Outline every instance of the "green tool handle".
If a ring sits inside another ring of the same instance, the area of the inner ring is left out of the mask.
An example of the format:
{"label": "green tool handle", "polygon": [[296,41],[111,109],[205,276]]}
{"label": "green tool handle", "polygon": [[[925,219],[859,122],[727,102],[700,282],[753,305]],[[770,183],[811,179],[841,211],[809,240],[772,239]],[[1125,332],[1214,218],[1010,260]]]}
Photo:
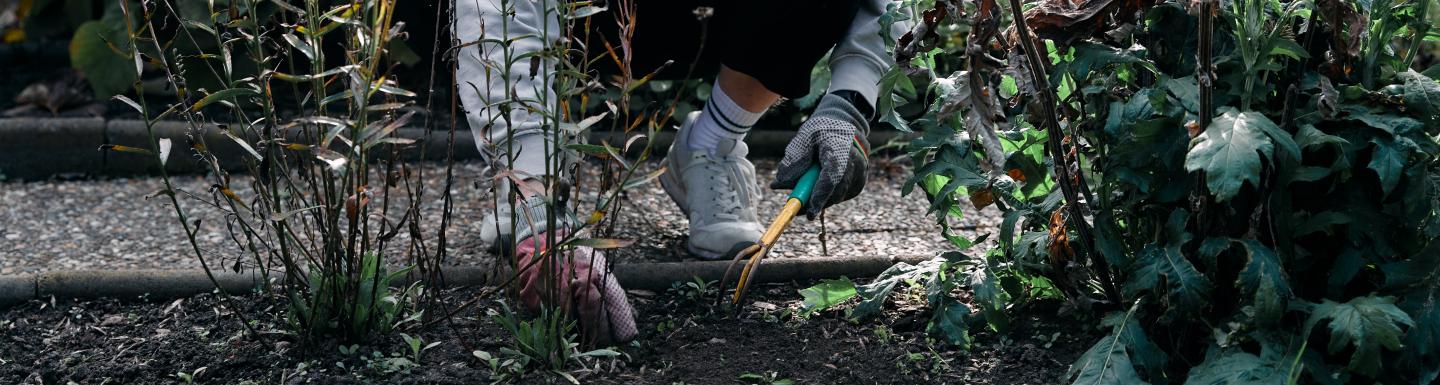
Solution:
{"label": "green tool handle", "polygon": [[819,177],[821,169],[818,164],[812,164],[806,172],[799,180],[789,196],[790,199],[798,199],[803,207],[808,204],[813,188]]}

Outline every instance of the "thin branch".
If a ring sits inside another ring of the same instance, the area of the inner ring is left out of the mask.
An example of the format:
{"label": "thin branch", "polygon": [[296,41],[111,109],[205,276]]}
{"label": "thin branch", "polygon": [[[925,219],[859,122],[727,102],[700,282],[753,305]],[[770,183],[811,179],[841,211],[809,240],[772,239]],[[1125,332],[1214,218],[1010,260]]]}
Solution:
{"label": "thin branch", "polygon": [[1081,252],[1089,257],[1109,301],[1113,304],[1118,304],[1121,298],[1117,287],[1113,281],[1108,264],[1105,259],[1094,251],[1093,242],[1090,225],[1085,219],[1086,207],[1074,185],[1081,175],[1072,175],[1062,138],[1064,134],[1059,122],[1058,103],[1059,98],[1049,82],[1048,77],[1042,71],[1040,63],[1044,63],[1036,45],[1035,40],[1025,21],[1020,0],[1009,0],[1015,28],[1029,65],[1030,76],[1038,91],[1039,104],[1043,109],[1044,119],[1042,123],[1047,132],[1047,148],[1053,160],[1055,173],[1069,212],[1068,218],[1078,234],[1078,243]]}

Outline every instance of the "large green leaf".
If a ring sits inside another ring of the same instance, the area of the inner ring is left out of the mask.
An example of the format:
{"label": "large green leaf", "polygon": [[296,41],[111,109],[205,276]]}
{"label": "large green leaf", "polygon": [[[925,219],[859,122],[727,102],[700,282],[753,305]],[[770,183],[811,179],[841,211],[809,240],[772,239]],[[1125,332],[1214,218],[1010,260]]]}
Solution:
{"label": "large green leaf", "polygon": [[1190,370],[1185,385],[1282,385],[1288,383],[1288,371],[1286,367],[1287,363],[1264,359],[1251,353],[1235,350],[1231,350],[1222,353],[1210,356],[1199,365]]}
{"label": "large green leaf", "polygon": [[1394,190],[1402,175],[1406,160],[1407,149],[1403,147],[1394,137],[1387,138],[1377,137],[1370,141],[1375,145],[1374,150],[1370,163],[1366,166],[1376,172],[1381,184],[1382,197],[1387,196]]}
{"label": "large green leaf", "polygon": [[1292,294],[1291,289],[1280,261],[1270,249],[1255,240],[1251,239],[1243,242],[1249,255],[1249,260],[1242,271],[1237,284],[1250,299],[1250,305],[1254,310],[1253,317],[1263,325],[1273,325],[1279,321],[1287,307],[1287,303]]}
{"label": "large green leaf", "polygon": [[1440,242],[1433,242],[1430,246],[1413,256],[1408,260],[1385,263],[1379,266],[1385,277],[1385,283],[1384,288],[1388,290],[1396,290],[1409,289],[1415,286],[1429,287],[1437,284],[1437,276],[1440,276]]}
{"label": "large green leaf", "polygon": [[1190,238],[1190,234],[1183,229],[1189,214],[1182,210],[1177,210],[1172,214],[1167,227],[1168,238],[1163,246],[1150,245],[1141,251],[1136,261],[1131,275],[1124,288],[1128,296],[1133,297],[1144,291],[1149,291],[1161,296],[1170,303],[1170,310],[1190,312],[1198,311],[1209,303],[1209,295],[1213,288],[1211,280],[1201,273],[1182,253],[1181,248]]}
{"label": "large green leaf", "polygon": [[89,21],[78,27],[69,45],[71,66],[81,71],[86,77],[99,100],[104,100],[128,90],[138,79],[133,54],[130,50],[128,40],[123,31],[117,31],[101,21]]}
{"label": "large green leaf", "polygon": [[943,255],[914,265],[902,262],[894,265],[882,272],[875,280],[868,284],[855,287],[862,299],[861,303],[856,306],[849,316],[853,319],[860,319],[878,313],[882,308],[888,296],[897,284],[907,281],[913,281],[931,274],[935,274],[945,264],[946,260]]}
{"label": "large green leaf", "polygon": [[1006,305],[1004,291],[1000,286],[988,266],[982,265],[969,274],[968,284],[974,296],[974,302],[981,309],[986,321],[994,330],[1003,332],[1008,326],[1008,320],[1004,312]]}
{"label": "large green leaf", "polygon": [[933,197],[930,212],[948,213],[955,202],[954,194],[962,188],[984,188],[988,183],[987,179],[975,171],[980,168],[975,158],[956,148],[948,145],[940,148],[935,158],[929,163],[915,171],[913,176],[902,189],[902,194],[907,194],[916,185],[923,183],[932,176],[942,176],[946,178],[943,186],[937,191],[926,191],[929,195]]}
{"label": "large green leaf", "polygon": [[1143,289],[1147,289],[1162,295],[1172,304],[1171,308],[1176,310],[1197,311],[1208,303],[1208,296],[1213,287],[1209,279],[1199,272],[1194,265],[1174,248],[1147,248],[1142,252],[1136,264],[1138,268],[1127,283],[1125,288],[1127,292],[1133,293]]}
{"label": "large green leaf", "polygon": [[1141,89],[1125,103],[1117,102],[1111,103],[1104,128],[1105,142],[1108,148],[1103,169],[1117,180],[1133,185],[1142,196],[1150,197],[1159,202],[1168,201],[1183,194],[1188,188],[1190,179],[1183,169],[1184,155],[1190,138],[1184,130],[1176,129],[1179,120],[1174,117],[1156,115],[1156,110],[1165,100],[1163,93],[1150,89]]}
{"label": "large green leaf", "polygon": [[807,314],[820,311],[843,302],[857,295],[856,286],[847,278],[825,280],[818,284],[798,291],[803,299],[803,312]]}
{"label": "large green leaf", "polygon": [[1406,349],[1401,358],[1405,361],[1400,364],[1412,367],[1421,368],[1421,384],[1430,383],[1440,376],[1440,305],[1437,305],[1437,295],[1440,295],[1440,283],[1436,283],[1423,290],[1417,291],[1406,297],[1400,305],[1415,321],[1415,326],[1409,330],[1405,337],[1404,344]]}
{"label": "large green leaf", "polygon": [[1115,101],[1110,104],[1104,127],[1104,132],[1112,137],[1121,138],[1129,131],[1136,122],[1149,118],[1156,113],[1150,99],[1153,89],[1147,88],[1138,91],[1125,102]]}
{"label": "large green leaf", "polygon": [[1133,357],[1132,362],[1135,367],[1143,371],[1146,377],[1157,383],[1164,382],[1163,372],[1169,361],[1168,354],[1148,338],[1138,322],[1135,318],[1124,313],[1115,312],[1111,314],[1102,320],[1102,325],[1111,328],[1114,334],[1125,347],[1128,353]]}
{"label": "large green leaf", "polygon": [[1379,297],[1372,295],[1364,297],[1358,297],[1344,303],[1340,303],[1325,299],[1322,303],[1313,305],[1305,326],[1305,335],[1310,335],[1314,327],[1322,321],[1328,320],[1330,335],[1330,341],[1327,349],[1330,354],[1338,353],[1349,345],[1355,347],[1347,369],[1373,377],[1379,373],[1381,366],[1381,349],[1398,350],[1402,348],[1403,327],[1415,326],[1411,317],[1395,305],[1395,297]]}
{"label": "large green leaf", "polygon": [[1154,65],[1140,57],[1146,49],[1138,44],[1125,50],[1087,41],[1080,41],[1070,46],[1074,49],[1074,60],[1063,63],[1057,67],[1056,73],[1068,73],[1078,82],[1082,81],[1088,77],[1091,71],[1105,68],[1111,65],[1135,63],[1153,72],[1157,71]]}
{"label": "large green leaf", "polygon": [[1223,202],[1235,196],[1246,181],[1258,186],[1260,176],[1262,155],[1267,158],[1271,155],[1273,147],[1271,140],[1267,135],[1268,130],[1279,130],[1272,121],[1261,113],[1249,111],[1241,112],[1231,110],[1216,118],[1206,130],[1192,140],[1185,164],[1187,171],[1205,171],[1207,185],[1218,201]]}
{"label": "large green leaf", "polygon": [[1432,243],[1428,248],[1415,255],[1409,261],[1389,263],[1382,267],[1386,277],[1386,286],[1392,290],[1419,285],[1401,300],[1398,306],[1414,319],[1414,326],[1407,331],[1404,340],[1404,351],[1401,357],[1400,367],[1421,368],[1419,384],[1430,384],[1440,377],[1440,281],[1434,277],[1440,276],[1440,243]]}
{"label": "large green leaf", "polygon": [[1356,121],[1372,127],[1378,128],[1391,135],[1403,136],[1409,133],[1421,131],[1424,129],[1424,123],[1415,119],[1409,117],[1392,114],[1376,114],[1362,107],[1356,106],[1342,106],[1342,110],[1349,113],[1348,119]]}
{"label": "large green leaf", "polygon": [[[1120,335],[1112,334],[1104,337],[1083,354],[1069,370],[1066,377],[1074,385],[1134,385],[1149,384],[1140,378],[1133,365]],[[1122,323],[1120,330],[1127,323]]]}
{"label": "large green leaf", "polygon": [[1403,82],[1403,97],[1406,107],[1422,120],[1426,122],[1431,131],[1440,130],[1440,84],[1436,80],[1411,70],[1396,74]]}
{"label": "large green leaf", "polygon": [[1198,84],[1193,75],[1181,78],[1173,78],[1166,81],[1165,85],[1168,96],[1173,100],[1173,104],[1182,108],[1187,116],[1198,114],[1199,106],[1199,89]]}
{"label": "large green leaf", "polygon": [[971,309],[964,304],[949,298],[945,298],[939,302],[931,321],[932,332],[937,329],[949,344],[968,350],[971,342],[971,338],[968,332],[968,320]]}
{"label": "large green leaf", "polygon": [[1348,143],[1345,139],[1322,132],[1309,123],[1301,126],[1294,138],[1297,143],[1301,148],[1309,150],[1313,147],[1332,146],[1341,146]]}
{"label": "large green leaf", "polygon": [[1331,270],[1329,275],[1327,292],[1331,295],[1338,296],[1342,294],[1345,289],[1359,272],[1365,267],[1366,261],[1362,256],[1362,252],[1358,249],[1352,248],[1348,248],[1336,255],[1334,265]]}

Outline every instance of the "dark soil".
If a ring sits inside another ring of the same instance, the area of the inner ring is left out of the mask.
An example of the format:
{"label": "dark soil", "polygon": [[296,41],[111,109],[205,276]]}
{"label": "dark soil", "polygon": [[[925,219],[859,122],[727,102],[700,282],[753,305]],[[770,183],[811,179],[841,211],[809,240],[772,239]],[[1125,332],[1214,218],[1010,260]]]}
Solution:
{"label": "dark soil", "polygon": [[[565,383],[558,375],[531,372],[518,380],[494,377],[491,368],[471,353],[479,349],[500,358],[511,338],[484,313],[499,308],[495,302],[481,302],[485,309],[472,309],[427,330],[407,332],[437,346],[423,352],[418,366],[406,369],[396,365],[410,350],[398,334],[372,342],[347,355],[338,343],[302,343],[284,332],[283,302],[258,295],[232,298],[261,336],[247,335],[233,308],[213,294],[172,301],[116,300],[30,302],[4,311],[0,326],[0,384],[183,384],[181,372],[202,384],[394,384]],[[621,347],[619,358],[586,358],[566,372],[587,384],[728,384],[764,382],[741,378],[749,374],[802,384],[903,384],[926,383],[987,384],[1047,384],[1060,382],[1065,369],[1097,337],[1094,333],[1039,320],[1057,320],[1053,304],[1031,306],[1005,337],[988,331],[976,333],[973,349],[967,353],[927,338],[923,330],[927,313],[914,304],[892,303],[888,312],[871,323],[853,324],[832,310],[806,319],[792,316],[799,305],[796,285],[776,285],[752,294],[758,301],[735,316],[725,316],[709,305],[713,292],[701,297],[682,290],[663,293],[631,292],[639,315],[641,339]],[[475,288],[443,293],[445,303],[458,304],[480,292]]]}

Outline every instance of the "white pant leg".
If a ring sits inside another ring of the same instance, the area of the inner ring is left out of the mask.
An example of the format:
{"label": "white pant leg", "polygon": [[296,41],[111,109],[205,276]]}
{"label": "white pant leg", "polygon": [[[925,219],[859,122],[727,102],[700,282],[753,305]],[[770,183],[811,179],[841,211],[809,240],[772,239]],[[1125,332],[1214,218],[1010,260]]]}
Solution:
{"label": "white pant leg", "polygon": [[[509,167],[510,158],[514,158],[513,170],[532,175],[545,175],[545,156],[547,152],[560,153],[554,149],[546,150],[549,127],[555,127],[556,100],[552,81],[554,63],[547,58],[542,60],[535,76],[531,76],[531,57],[565,35],[556,16],[557,0],[453,0],[455,5],[453,32],[463,46],[458,53],[457,89],[477,146],[490,159],[501,167]],[[504,41],[510,41],[507,51]]]}

